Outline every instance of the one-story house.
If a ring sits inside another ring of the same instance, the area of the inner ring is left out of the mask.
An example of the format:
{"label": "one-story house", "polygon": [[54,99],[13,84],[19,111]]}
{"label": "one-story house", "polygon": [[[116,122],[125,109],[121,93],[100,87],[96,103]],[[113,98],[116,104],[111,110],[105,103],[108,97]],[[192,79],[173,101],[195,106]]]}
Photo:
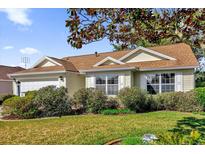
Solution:
{"label": "one-story house", "polygon": [[12,94],[13,92],[13,81],[10,77],[9,79],[8,73],[9,74],[17,72],[24,70],[23,68],[19,67],[13,67],[2,65],[0,65],[0,95],[8,94]]}
{"label": "one-story house", "polygon": [[[195,86],[194,72],[198,65],[197,59],[196,59],[190,46],[184,43],[179,43],[170,45],[151,47],[147,48],[141,47],[132,50],[128,50],[111,52],[97,53],[86,55],[65,57],[61,59],[52,57],[44,57],[38,61],[29,69],[12,74],[10,75],[14,80],[14,94],[24,95],[25,91],[35,90],[49,85],[53,85],[58,87],[63,86],[67,88],[70,95],[72,95],[78,90],[82,88],[96,88],[108,95],[117,95],[120,89],[127,87],[131,87],[135,86],[148,91],[148,92],[153,94],[158,93],[176,91],[187,91],[192,90]],[[20,88],[16,87],[20,86]]]}

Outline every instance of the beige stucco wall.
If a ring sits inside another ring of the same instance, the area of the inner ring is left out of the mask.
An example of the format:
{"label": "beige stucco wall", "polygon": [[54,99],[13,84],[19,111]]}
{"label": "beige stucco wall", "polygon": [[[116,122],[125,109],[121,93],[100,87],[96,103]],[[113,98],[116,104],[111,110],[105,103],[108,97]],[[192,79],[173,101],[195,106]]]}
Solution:
{"label": "beige stucco wall", "polygon": [[12,81],[0,81],[0,94],[12,94]]}
{"label": "beige stucco wall", "polygon": [[71,97],[76,91],[77,91],[82,88],[85,88],[85,75],[82,75],[77,73],[67,72],[66,75],[66,87],[68,88],[68,92]]}
{"label": "beige stucco wall", "polygon": [[[64,80],[63,81],[59,81],[59,85],[64,86],[68,88],[69,95],[73,95],[76,91],[82,88],[96,87],[95,86],[95,77],[96,75],[115,74],[119,75],[119,90],[125,87],[129,87],[136,86],[142,88],[146,86],[146,82],[142,78],[143,74],[152,73],[168,73],[173,72],[179,74],[181,74],[181,81],[182,91],[188,91],[194,88],[195,86],[194,73],[194,69],[187,69],[185,70],[177,70],[157,71],[144,71],[140,72],[138,71],[115,71],[99,72],[83,74],[68,72],[60,74],[39,75],[35,75],[27,76],[16,77],[16,79],[22,82],[27,81],[50,80],[48,79],[50,78],[54,78],[59,79],[59,75],[60,76],[64,76]],[[11,88],[7,87],[8,88],[2,88],[6,86],[5,84],[0,82],[0,94],[2,91],[2,89],[9,89],[12,93],[12,83],[11,81],[10,85]],[[14,82],[13,87],[14,94],[16,94],[16,85]]]}
{"label": "beige stucco wall", "polygon": [[[114,74],[118,74],[119,76],[119,89],[120,89],[124,87],[130,87],[134,86],[142,88],[142,89],[146,89],[146,81],[141,77],[146,74],[159,73],[170,73],[172,72],[176,74],[176,75],[180,75],[181,80],[179,85],[180,89],[179,91],[188,91],[194,89],[195,85],[194,73],[194,69],[184,69],[182,70],[170,70],[152,71],[116,71],[112,72],[110,71],[106,72],[102,72],[88,73],[86,75],[86,83],[85,83],[87,88],[91,87],[95,87],[95,79],[94,77],[97,75]],[[94,81],[91,81],[91,79],[94,80]]]}

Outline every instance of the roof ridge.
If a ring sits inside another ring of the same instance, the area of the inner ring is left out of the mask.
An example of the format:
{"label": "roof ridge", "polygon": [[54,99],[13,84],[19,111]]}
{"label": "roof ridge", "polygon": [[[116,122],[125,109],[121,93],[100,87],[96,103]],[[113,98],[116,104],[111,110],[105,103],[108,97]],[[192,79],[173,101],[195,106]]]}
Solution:
{"label": "roof ridge", "polygon": [[[103,54],[112,53],[119,52],[130,51],[134,49],[128,49],[126,50],[112,51],[100,52],[97,54]],[[95,55],[95,53],[91,53],[93,54],[87,54],[79,55],[71,56],[63,57],[62,59],[68,58],[79,57],[88,56]]]}
{"label": "roof ridge", "polygon": [[[147,47],[142,46],[142,47],[150,49],[158,47],[156,48],[161,47],[173,46],[181,44],[182,44],[190,46],[188,44],[183,42],[178,42],[180,43],[176,43],[164,45],[153,46]],[[91,53],[93,54],[86,54],[71,56],[67,56],[60,59],[66,60],[68,58],[80,57],[87,56],[95,55],[95,53]],[[125,50],[112,51],[104,52],[99,52],[99,54],[105,54],[118,52],[131,51],[136,49],[127,49]],[[139,45],[138,47],[140,47]]]}

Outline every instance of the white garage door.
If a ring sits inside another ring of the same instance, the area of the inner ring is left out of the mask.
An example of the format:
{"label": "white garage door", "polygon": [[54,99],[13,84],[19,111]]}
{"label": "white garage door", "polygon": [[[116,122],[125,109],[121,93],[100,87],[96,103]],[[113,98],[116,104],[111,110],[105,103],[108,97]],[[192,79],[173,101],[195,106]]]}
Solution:
{"label": "white garage door", "polygon": [[21,82],[20,86],[21,90],[20,89],[21,93],[21,94],[25,93],[25,92],[34,90],[38,90],[43,87],[45,87],[51,85],[57,86],[59,85],[59,81],[56,79],[57,80],[43,81],[33,81],[25,82]]}

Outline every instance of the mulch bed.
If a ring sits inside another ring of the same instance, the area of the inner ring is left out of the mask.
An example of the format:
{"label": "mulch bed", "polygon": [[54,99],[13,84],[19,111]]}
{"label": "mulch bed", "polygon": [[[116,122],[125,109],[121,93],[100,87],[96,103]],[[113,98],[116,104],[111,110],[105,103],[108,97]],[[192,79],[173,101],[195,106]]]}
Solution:
{"label": "mulch bed", "polygon": [[117,140],[113,140],[105,144],[106,145],[121,145],[122,139],[115,139]]}
{"label": "mulch bed", "polygon": [[22,119],[22,118],[16,115],[6,115],[1,118],[4,120],[17,120]]}

